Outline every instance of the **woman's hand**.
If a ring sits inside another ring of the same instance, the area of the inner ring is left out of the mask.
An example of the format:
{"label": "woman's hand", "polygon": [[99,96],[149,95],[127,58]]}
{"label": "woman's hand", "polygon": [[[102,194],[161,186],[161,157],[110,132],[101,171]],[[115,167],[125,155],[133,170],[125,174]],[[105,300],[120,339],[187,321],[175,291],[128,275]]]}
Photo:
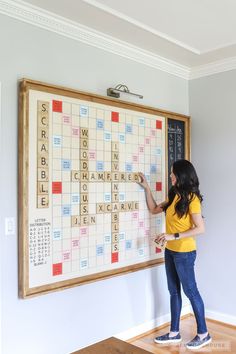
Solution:
{"label": "woman's hand", "polygon": [[163,233],[158,235],[157,235],[154,241],[158,244],[162,246],[168,241],[176,239],[175,238],[173,234],[169,234]]}
{"label": "woman's hand", "polygon": [[148,189],[149,187],[149,186],[146,179],[145,175],[143,173],[139,172],[140,181],[138,182],[137,183],[145,189]]}

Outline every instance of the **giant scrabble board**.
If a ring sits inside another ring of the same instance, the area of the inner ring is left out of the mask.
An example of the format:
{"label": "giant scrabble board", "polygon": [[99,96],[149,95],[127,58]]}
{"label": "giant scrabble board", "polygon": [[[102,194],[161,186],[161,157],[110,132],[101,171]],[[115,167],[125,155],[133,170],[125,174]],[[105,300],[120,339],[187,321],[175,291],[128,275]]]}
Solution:
{"label": "giant scrabble board", "polygon": [[19,150],[19,172],[20,252],[20,292],[23,297],[76,285],[121,273],[140,269],[155,264],[163,258],[162,252],[155,244],[153,240],[156,234],[164,231],[164,215],[151,216],[146,206],[144,189],[137,184],[139,171],[144,173],[151,187],[155,201],[159,203],[165,200],[165,117],[147,113],[124,103],[116,103],[108,99],[27,81],[22,81],[21,86],[21,94]]}

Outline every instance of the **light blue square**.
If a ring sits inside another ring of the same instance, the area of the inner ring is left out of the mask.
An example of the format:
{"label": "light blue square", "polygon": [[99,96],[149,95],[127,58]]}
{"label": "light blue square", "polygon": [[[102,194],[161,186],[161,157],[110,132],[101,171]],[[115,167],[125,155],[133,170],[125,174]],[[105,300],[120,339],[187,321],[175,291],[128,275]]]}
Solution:
{"label": "light blue square", "polygon": [[132,124],[128,124],[127,122],[126,127],[126,133],[132,134]]}
{"label": "light blue square", "polygon": [[54,135],[53,138],[53,147],[61,147],[62,143],[62,138],[63,137]]}
{"label": "light blue square", "polygon": [[82,259],[80,262],[80,268],[83,269],[87,269],[88,267],[88,259]]}
{"label": "light blue square", "polygon": [[139,124],[141,127],[145,127],[145,119],[142,117],[140,117],[139,120]]}
{"label": "light blue square", "polygon": [[124,143],[125,143],[125,134],[119,134],[119,142]]}
{"label": "light blue square", "polygon": [[105,234],[104,237],[104,243],[109,244],[111,243],[111,234]]}
{"label": "light blue square", "polygon": [[126,163],[125,167],[126,166],[125,168],[127,173],[128,171],[129,173],[132,172],[132,163]]}
{"label": "light blue square", "polygon": [[104,255],[104,246],[102,245],[97,245],[96,248],[96,254],[97,256],[101,256]]}
{"label": "light blue square", "polygon": [[70,216],[71,214],[71,206],[69,205],[63,205],[62,208],[62,216]]}
{"label": "light blue square", "polygon": [[80,105],[80,116],[83,117],[88,117],[88,106]]}
{"label": "light blue square", "polygon": [[157,173],[157,166],[154,164],[152,164],[150,168],[150,173]]}
{"label": "light blue square", "polygon": [[65,159],[63,159],[62,162],[62,170],[71,170],[71,160]]}
{"label": "light blue square", "polygon": [[104,129],[104,120],[100,119],[97,119],[97,129],[102,129],[100,130]]}
{"label": "light blue square", "polygon": [[124,241],[125,239],[125,232],[120,232],[119,235],[119,239],[120,241]]}
{"label": "light blue square", "polygon": [[97,171],[102,172],[100,171],[104,171],[104,162],[102,161],[97,161]]}
{"label": "light blue square", "polygon": [[104,140],[107,141],[111,141],[112,137],[112,136],[111,132],[107,131],[105,131],[104,134]]}
{"label": "light blue square", "polygon": [[71,197],[71,203],[74,204],[79,204],[80,202],[80,195],[78,194],[72,194]]}
{"label": "light blue square", "polygon": [[119,200],[120,202],[124,202],[125,200],[125,193],[124,192],[120,192],[119,195]]}
{"label": "light blue square", "polygon": [[144,248],[139,248],[138,251],[138,255],[140,256],[144,256]]}
{"label": "light blue square", "polygon": [[111,202],[111,193],[105,193],[104,196],[104,202]]}
{"label": "light blue square", "polygon": [[126,250],[130,250],[132,247],[132,240],[127,240],[125,244],[126,246]]}
{"label": "light blue square", "polygon": [[62,236],[61,229],[53,229],[53,240],[61,240]]}

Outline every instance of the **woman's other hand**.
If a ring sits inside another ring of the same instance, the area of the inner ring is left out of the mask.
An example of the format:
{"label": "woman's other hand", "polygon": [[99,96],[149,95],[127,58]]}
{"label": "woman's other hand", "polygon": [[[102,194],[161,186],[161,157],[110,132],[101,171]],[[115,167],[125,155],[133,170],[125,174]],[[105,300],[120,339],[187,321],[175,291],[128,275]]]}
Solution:
{"label": "woman's other hand", "polygon": [[155,242],[158,244],[163,245],[168,241],[173,240],[175,239],[173,234],[169,234],[163,233],[158,235],[157,235],[155,239]]}

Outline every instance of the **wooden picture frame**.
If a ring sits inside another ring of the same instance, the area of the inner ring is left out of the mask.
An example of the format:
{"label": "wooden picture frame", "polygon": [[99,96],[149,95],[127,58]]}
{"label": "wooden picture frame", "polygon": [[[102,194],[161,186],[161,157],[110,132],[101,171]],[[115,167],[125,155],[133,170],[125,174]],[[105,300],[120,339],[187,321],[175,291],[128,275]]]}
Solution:
{"label": "wooden picture frame", "polygon": [[[31,253],[31,231],[34,232],[30,225],[34,225],[40,234],[41,226],[49,231],[43,231],[47,238],[41,242],[52,244],[52,231],[46,220],[41,217],[42,213],[37,218],[38,208],[47,208],[52,199],[52,187],[55,193],[59,193],[61,186],[57,184],[51,187],[52,180],[49,169],[49,180],[44,183],[38,177],[41,170],[42,157],[39,153],[39,134],[43,132],[38,122],[47,124],[47,119],[52,119],[51,115],[55,113],[55,117],[60,114],[61,99],[66,105],[67,99],[70,105],[78,103],[81,107],[84,102],[91,106],[95,105],[97,110],[101,107],[108,107],[110,111],[118,112],[130,114],[144,116],[151,121],[151,116],[159,120],[159,125],[165,128],[167,123],[167,119],[179,119],[188,122],[188,117],[182,115],[161,110],[146,106],[114,99],[66,88],[26,79],[22,79],[20,83],[19,104],[18,152],[19,156],[18,195],[19,229],[19,295],[22,299],[72,287],[126,273],[137,271],[163,263],[163,257],[148,260],[89,274],[76,276],[67,275],[61,280],[50,281],[50,275],[45,276],[44,282],[44,270],[37,269],[37,276],[32,276]],[[50,152],[52,141],[44,143],[45,151],[43,157],[44,161],[51,161]],[[166,152],[162,151],[164,158],[162,176],[166,174]],[[165,198],[166,175],[162,182],[162,198]],[[44,138],[53,138],[49,127],[44,133]],[[55,276],[62,276],[60,267],[54,267]],[[113,238],[116,230],[111,230],[112,239],[111,244],[114,247]],[[130,173],[130,178],[136,179],[135,172]],[[164,139],[162,139],[163,150],[167,147]],[[71,218],[72,227],[78,220]],[[55,145],[60,139],[56,135]],[[44,175],[47,175],[47,169],[43,169]],[[166,129],[162,135],[166,137]],[[34,215],[34,223],[32,223],[32,215]],[[115,120],[118,114],[113,114]],[[80,132],[84,129],[80,125]],[[38,268],[44,265],[37,264]],[[35,240],[39,237],[37,233]]]}

